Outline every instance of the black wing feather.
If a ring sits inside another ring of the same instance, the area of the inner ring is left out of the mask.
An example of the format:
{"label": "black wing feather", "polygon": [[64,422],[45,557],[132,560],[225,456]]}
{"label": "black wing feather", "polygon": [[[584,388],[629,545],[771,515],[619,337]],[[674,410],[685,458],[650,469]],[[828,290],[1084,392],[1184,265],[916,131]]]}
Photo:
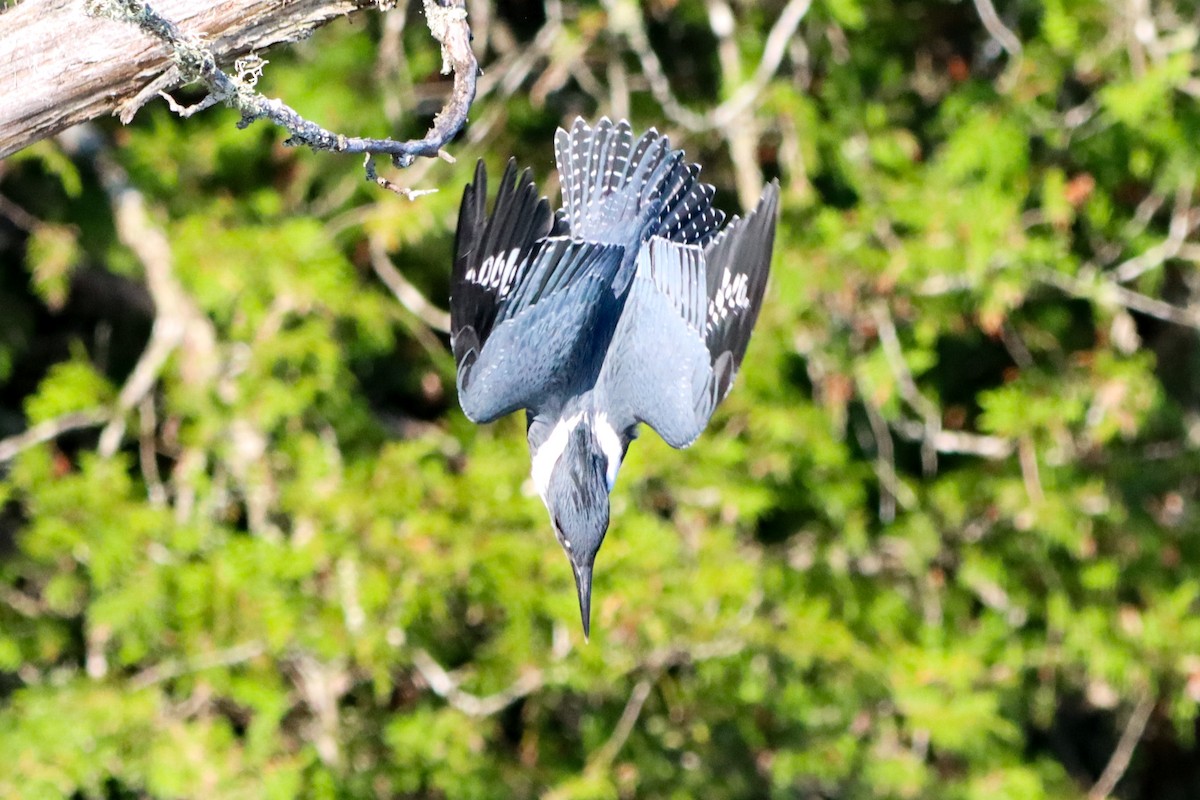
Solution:
{"label": "black wing feather", "polygon": [[768,278],[778,212],[779,187],[777,180],[766,186],[757,208],[744,220],[735,219],[706,249],[708,309],[705,330],[705,341],[712,358],[714,377],[714,406],[726,396],[745,353],[762,304]]}
{"label": "black wing feather", "polygon": [[538,241],[550,232],[551,220],[548,202],[538,196],[530,171],[526,170],[517,178],[515,160],[510,160],[500,181],[500,190],[490,217],[486,215],[487,178],[485,164],[480,160],[477,165],[474,180],[464,191],[456,235],[456,256],[452,275],[450,304],[452,349],[460,365],[466,352],[478,349],[487,341],[505,299],[520,278]]}

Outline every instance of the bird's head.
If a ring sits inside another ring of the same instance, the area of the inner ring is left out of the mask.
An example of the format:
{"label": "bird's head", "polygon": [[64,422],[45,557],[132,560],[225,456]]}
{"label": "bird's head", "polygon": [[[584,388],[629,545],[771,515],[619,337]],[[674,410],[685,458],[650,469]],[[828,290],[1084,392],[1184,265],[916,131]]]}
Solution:
{"label": "bird's head", "polygon": [[609,525],[609,496],[619,463],[610,467],[610,455],[594,429],[584,418],[570,420],[555,432],[543,447],[550,447],[549,451],[534,453],[534,477],[550,515],[555,534],[571,564],[576,583],[585,638],[590,634],[590,608],[593,564]]}

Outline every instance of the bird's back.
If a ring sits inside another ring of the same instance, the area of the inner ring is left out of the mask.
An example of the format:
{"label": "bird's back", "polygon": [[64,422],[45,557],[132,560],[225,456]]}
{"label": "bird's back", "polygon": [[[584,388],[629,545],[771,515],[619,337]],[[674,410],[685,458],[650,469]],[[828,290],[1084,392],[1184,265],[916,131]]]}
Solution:
{"label": "bird's back", "polygon": [[555,232],[562,232],[573,240],[619,245],[625,253],[611,276],[605,276],[613,291],[599,306],[590,335],[581,338],[573,360],[575,368],[565,375],[560,391],[573,395],[593,388],[625,304],[639,253],[656,236],[676,243],[703,247],[714,239],[726,215],[712,206],[714,187],[699,181],[700,165],[686,162],[682,150],[672,150],[668,139],[652,128],[635,141],[629,122],[601,119],[593,128],[578,118],[569,130],[558,129],[555,140],[557,165],[564,201],[556,216]]}

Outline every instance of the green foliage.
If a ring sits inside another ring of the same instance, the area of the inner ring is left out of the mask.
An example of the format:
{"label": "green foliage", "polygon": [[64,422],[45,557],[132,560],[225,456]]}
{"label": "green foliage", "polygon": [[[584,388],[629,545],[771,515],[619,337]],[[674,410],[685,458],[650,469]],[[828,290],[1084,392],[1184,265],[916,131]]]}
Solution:
{"label": "green foliage", "polygon": [[[164,287],[124,240],[89,158],[44,141],[6,162],[0,192],[37,222],[1,210],[0,379],[0,454],[21,430],[115,408],[141,354],[179,325],[184,333],[124,416],[109,457],[97,426],[19,445],[0,476],[0,797],[487,798],[1085,798],[1128,726],[1150,714],[1116,797],[1195,797],[1196,703],[1200,698],[1200,513],[1195,258],[1200,129],[1193,6],[1132,6],[1092,0],[994,4],[1022,45],[1019,58],[998,48],[970,3],[815,3],[787,48],[778,73],[728,130],[688,131],[644,88],[655,79],[625,35],[642,25],[684,107],[703,115],[753,77],[784,3],[736,3],[730,38],[712,32],[724,3],[565,3],[562,24],[530,5],[496,4],[476,40],[485,75],[467,134],[449,147],[457,162],[427,161],[393,179],[439,192],[410,201],[363,182],[358,159],[286,149],[283,134],[216,108],[182,121],[154,102],[127,128],[101,123],[102,140],[170,242],[169,306],[154,307]],[[648,430],[631,450],[612,498],[612,527],[597,564],[591,643],[581,640],[570,572],[531,485],[522,418],[476,428],[458,410],[446,340],[395,299],[371,271],[377,248],[436,306],[443,306],[460,190],[481,157],[495,174],[511,154],[547,187],[553,128],[574,116],[618,113],[623,82],[636,129],[657,126],[704,163],[722,205],[737,211],[737,188],[779,175],[785,196],[771,290],[737,387],[691,450],[674,452]],[[369,11],[272,56],[259,88],[345,134],[420,135],[441,58],[415,18],[397,34]]]}

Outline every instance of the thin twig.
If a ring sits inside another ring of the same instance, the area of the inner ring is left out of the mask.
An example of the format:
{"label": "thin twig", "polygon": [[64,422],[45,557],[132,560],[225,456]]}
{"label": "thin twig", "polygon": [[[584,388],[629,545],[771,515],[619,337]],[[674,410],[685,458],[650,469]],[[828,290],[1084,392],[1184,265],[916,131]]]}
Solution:
{"label": "thin twig", "polygon": [[607,75],[609,106],[610,113],[615,118],[621,119],[629,117],[631,108],[628,72],[623,61],[619,59],[611,59],[607,67]]}
{"label": "thin twig", "polygon": [[27,233],[31,233],[42,224],[39,219],[14,202],[3,195],[0,195],[0,214],[16,226]]}
{"label": "thin twig", "polygon": [[[618,721],[608,739],[588,760],[585,771],[593,773],[610,765],[627,741],[659,676],[671,668],[734,655],[743,651],[746,646],[745,640],[723,639],[699,644],[674,646],[655,650],[640,663],[624,674],[628,675],[638,672],[645,674],[634,686]],[[761,604],[762,594],[757,592],[739,614],[739,622],[745,624]],[[543,800],[562,800],[567,796],[563,786],[558,786],[543,794]]]}
{"label": "thin twig", "polygon": [[587,769],[591,771],[603,769],[610,765],[627,741],[653,688],[654,682],[649,678],[643,678],[635,684],[623,710],[607,741],[595,751],[589,761]]}
{"label": "thin twig", "polygon": [[164,232],[150,220],[142,195],[130,185],[127,173],[114,161],[101,153],[96,159],[98,174],[112,205],[118,237],[135,255],[143,265],[149,290],[155,305],[155,315],[149,342],[122,388],[110,421],[101,433],[98,451],[103,458],[111,457],[119,447],[125,432],[127,412],[138,406],[153,388],[169,357],[182,342],[188,326],[187,300],[182,288],[174,278],[171,267],[172,255],[170,243]]}
{"label": "thin twig", "polygon": [[380,238],[372,236],[367,240],[372,267],[378,276],[397,298],[403,306],[434,330],[444,333],[450,333],[450,318],[449,313],[433,305],[392,263]]}
{"label": "thin twig", "polygon": [[1152,692],[1147,691],[1139,700],[1130,717],[1106,766],[1088,794],[1088,800],[1103,800],[1109,797],[1128,768],[1134,752],[1144,733],[1151,714],[1156,704],[1156,698]]}
{"label": "thin twig", "polygon": [[[505,689],[492,695],[480,696],[462,690],[458,679],[452,675],[424,649],[418,647],[412,651],[413,665],[431,690],[461,712],[473,717],[486,717],[502,711],[514,702],[539,690],[553,678],[546,668],[531,668]],[[671,668],[704,661],[729,657],[741,652],[748,646],[745,638],[723,638],[705,642],[676,644],[654,650],[622,674],[626,676],[636,673],[659,675]],[[764,592],[756,591],[750,595],[727,631],[733,635],[750,623],[761,606],[764,598]],[[570,645],[555,645],[553,657],[560,660],[566,656]]]}
{"label": "thin twig", "polygon": [[1023,49],[1020,41],[1016,35],[1009,29],[1001,21],[991,0],[974,0],[974,4],[981,21],[988,32],[1007,53],[1014,59],[1020,57]]}
{"label": "thin twig", "polygon": [[893,429],[903,438],[909,441],[922,442],[928,441],[939,453],[972,455],[993,460],[1002,460],[1010,456],[1016,447],[1013,441],[999,437],[962,431],[951,431],[940,429],[930,438],[930,433],[927,425],[913,420],[902,419],[890,422]]}
{"label": "thin twig", "polygon": [[1186,239],[1200,224],[1200,213],[1194,213],[1190,203],[1195,187],[1195,177],[1192,176],[1182,181],[1176,192],[1174,208],[1169,226],[1167,238],[1159,244],[1117,266],[1113,272],[1116,281],[1126,283],[1161,265],[1166,261],[1177,256]]}
{"label": "thin twig", "polygon": [[[364,167],[367,179],[372,181],[384,189],[400,195],[411,201],[423,196],[436,193],[438,189],[413,189],[401,186],[384,177],[377,175],[372,154],[366,154],[364,161]],[[443,156],[453,164],[453,159],[442,151]]]}
{"label": "thin twig", "polygon": [[310,654],[301,654],[293,659],[291,664],[295,677],[294,682],[311,712],[312,716],[307,736],[323,763],[329,766],[341,765],[342,751],[340,744],[340,700],[350,686],[350,673],[339,665],[321,662]]}
{"label": "thin twig", "polygon": [[624,39],[637,56],[652,94],[669,119],[682,127],[692,131],[707,130],[710,126],[705,115],[699,114],[684,106],[674,94],[662,63],[651,45],[644,23],[640,6],[636,4],[624,4],[617,0],[602,0],[607,13],[609,27]]}
{"label": "thin twig", "polygon": [[[479,78],[478,97],[482,98],[498,90],[505,98],[516,92],[533,71],[539,61],[548,57],[553,49],[563,38],[564,25],[561,2],[546,2],[546,22],[528,45],[515,48],[499,61],[493,63],[487,72]],[[479,127],[473,124],[472,131]]]}
{"label": "thin twig", "polygon": [[403,35],[408,16],[403,9],[393,9],[384,14],[378,54],[376,61],[374,75],[375,82],[381,87],[384,114],[390,124],[394,126],[400,123],[404,105],[413,106],[413,79],[409,70]]}
{"label": "thin twig", "polygon": [[899,482],[895,468],[894,453],[894,444],[886,421],[874,403],[869,400],[860,388],[860,398],[866,411],[871,428],[876,450],[875,469],[880,483],[879,512],[880,519],[885,525],[895,521],[897,496],[899,492]]}
{"label": "thin twig", "polygon": [[1108,302],[1169,322],[1183,326],[1200,329],[1200,310],[1193,308],[1182,308],[1131,290],[1112,281],[1094,277],[1089,282],[1082,277],[1072,276],[1044,269],[1035,276],[1038,280],[1079,298],[1101,303]]}
{"label": "thin twig", "polygon": [[920,415],[925,423],[926,433],[922,440],[922,470],[927,477],[937,472],[937,449],[934,443],[941,429],[941,416],[937,406],[921,394],[907,365],[894,320],[886,303],[879,301],[870,308],[875,322],[883,352],[899,388],[900,394],[910,407]]}
{"label": "thin twig", "polygon": [[[432,692],[466,715],[477,718],[491,716],[507,708],[515,702],[538,691],[552,679],[545,668],[531,668],[504,689],[490,695],[479,696],[463,690],[458,679],[452,675],[423,648],[416,648],[412,653],[413,665]],[[659,674],[673,667],[732,656],[745,649],[746,641],[737,639],[719,639],[708,642],[679,644],[654,650],[624,674],[643,672],[649,674]],[[739,613],[737,623],[742,626],[748,623],[762,603],[762,593],[756,593]]]}
{"label": "thin twig", "polygon": [[22,451],[56,438],[61,435],[69,432],[93,427],[103,424],[109,417],[105,410],[97,408],[78,412],[69,413],[38,424],[22,432],[0,440],[0,464],[9,461]]}
{"label": "thin twig", "polygon": [[0,601],[21,615],[33,619],[39,619],[48,613],[49,609],[45,602],[41,599],[30,595],[10,586],[0,584]]}
{"label": "thin twig", "polygon": [[[739,201],[746,208],[752,207],[757,201],[763,185],[763,175],[757,156],[760,126],[752,116],[744,115],[737,125],[723,126],[722,131],[728,146],[735,175]],[[735,36],[734,13],[727,0],[707,0],[710,26],[718,43],[718,53],[723,85],[732,85],[739,80],[742,72],[740,52]]]}
{"label": "thin twig", "polygon": [[157,462],[158,453],[156,438],[157,423],[154,397],[147,394],[139,404],[139,459],[142,475],[147,488],[148,498],[152,505],[160,507],[167,505],[168,495],[162,482]]}
{"label": "thin twig", "polygon": [[727,100],[703,115],[689,109],[674,95],[661,60],[651,46],[640,8],[636,5],[626,9],[616,0],[603,0],[612,30],[623,38],[638,57],[652,95],[672,122],[692,132],[700,132],[732,125],[761,95],[778,69],[798,28],[811,6],[811,0],[790,0],[768,33],[762,57],[753,77],[734,91]]}
{"label": "thin twig", "polygon": [[1018,438],[1018,458],[1026,491],[1031,502],[1036,505],[1042,503],[1045,497],[1041,482],[1036,449],[1035,445],[1031,436],[1025,435]]}
{"label": "thin twig", "polygon": [[266,652],[264,643],[252,641],[240,644],[220,651],[190,659],[176,659],[165,661],[143,670],[132,677],[129,684],[131,689],[135,691],[190,674],[216,668],[232,666],[252,660]]}
{"label": "thin twig", "polygon": [[413,664],[431,690],[437,695],[445,699],[452,706],[466,715],[478,718],[490,716],[500,712],[518,700],[540,689],[544,684],[544,672],[536,669],[525,673],[505,689],[492,695],[478,696],[462,690],[457,682],[424,648],[413,651]]}
{"label": "thin twig", "polygon": [[202,82],[216,100],[238,110],[242,115],[238,125],[243,128],[260,119],[268,119],[292,134],[283,144],[345,153],[389,155],[395,167],[407,167],[418,157],[435,157],[463,126],[475,96],[478,65],[470,45],[470,32],[464,0],[423,0],[430,32],[442,47],[442,74],[454,73],[454,83],[449,99],[424,138],[402,142],[389,139],[350,137],[327,130],[308,120],[280,100],[267,98],[253,90],[253,81],[244,76],[234,77],[218,68],[214,54],[197,37],[186,33],[141,0],[87,0],[86,7],[90,14],[130,22],[170,46],[177,65],[185,82]]}
{"label": "thin twig", "polygon": [[802,21],[811,7],[811,0],[790,0],[768,33],[762,56],[751,80],[737,89],[731,96],[708,115],[712,127],[722,127],[734,123],[742,113],[752,105],[763,92],[778,69]]}
{"label": "thin twig", "polygon": [[1009,89],[1014,81],[1022,58],[1023,49],[1020,41],[1016,35],[1003,24],[991,0],[974,0],[974,5],[982,23],[988,32],[1008,55],[1010,59],[1003,82]]}

